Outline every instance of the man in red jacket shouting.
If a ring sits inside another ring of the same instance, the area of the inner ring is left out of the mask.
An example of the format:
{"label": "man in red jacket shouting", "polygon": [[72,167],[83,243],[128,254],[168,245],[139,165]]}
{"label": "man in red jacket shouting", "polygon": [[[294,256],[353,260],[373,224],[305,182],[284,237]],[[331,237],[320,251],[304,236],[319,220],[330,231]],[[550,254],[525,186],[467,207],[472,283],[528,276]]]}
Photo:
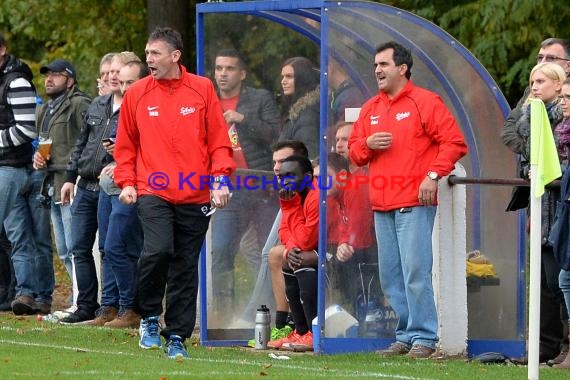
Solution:
{"label": "man in red jacket shouting", "polygon": [[[146,349],[162,347],[160,334],[166,339],[166,353],[169,358],[189,357],[183,341],[190,337],[195,325],[198,282],[198,259],[208,226],[211,200],[215,207],[224,207],[229,201],[228,177],[235,167],[232,151],[222,110],[213,85],[209,79],[191,74],[179,63],[183,48],[180,33],[170,28],[158,28],[150,35],[145,49],[146,59],[151,75],[133,84],[125,94],[121,111],[115,150],[116,167],[114,172],[116,184],[121,188],[120,201],[129,204],[136,203],[144,234],[144,245],[138,268],[137,304],[141,318],[139,346]],[[159,320],[165,288],[166,298],[165,327],[159,332]]]}
{"label": "man in red jacket shouting", "polygon": [[399,318],[396,330],[396,342],[381,354],[387,355],[407,355],[414,358],[427,358],[433,353],[438,339],[437,332],[438,324],[432,284],[432,230],[436,212],[438,180],[451,172],[455,163],[468,152],[462,134],[453,117],[437,94],[416,86],[410,79],[413,62],[410,50],[395,42],[389,42],[379,46],[376,51],[374,64],[379,93],[364,104],[349,140],[349,155],[353,162],[359,166],[370,164],[370,198],[373,211],[377,241],[381,284],[383,291]]}

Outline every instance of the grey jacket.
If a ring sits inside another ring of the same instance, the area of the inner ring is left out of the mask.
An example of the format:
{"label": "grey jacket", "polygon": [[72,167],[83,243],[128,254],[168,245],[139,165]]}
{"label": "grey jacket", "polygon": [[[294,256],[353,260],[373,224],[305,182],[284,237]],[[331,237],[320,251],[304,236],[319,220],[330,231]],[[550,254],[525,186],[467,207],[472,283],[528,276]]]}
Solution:
{"label": "grey jacket", "polygon": [[[66,95],[63,101],[56,109],[49,123],[48,130],[48,135],[52,140],[52,145],[47,168],[48,172],[53,175],[54,190],[54,201],[60,201],[60,191],[65,181],[65,171],[72,150],[82,128],[88,107],[91,102],[91,98],[74,86]],[[39,134],[46,116],[46,112],[48,108],[47,104],[43,104],[40,108],[36,116],[36,128]]]}

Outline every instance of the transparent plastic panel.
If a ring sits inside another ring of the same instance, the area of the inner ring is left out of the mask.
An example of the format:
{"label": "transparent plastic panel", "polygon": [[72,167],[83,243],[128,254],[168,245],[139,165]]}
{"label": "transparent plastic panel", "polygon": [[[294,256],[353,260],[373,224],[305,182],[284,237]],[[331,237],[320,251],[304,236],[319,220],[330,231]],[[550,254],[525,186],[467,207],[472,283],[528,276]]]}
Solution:
{"label": "transparent plastic panel", "polygon": [[[386,12],[373,12],[370,4],[347,2],[328,9],[329,25],[327,48],[329,62],[338,62],[362,92],[370,96],[376,93],[377,87],[373,69],[373,61],[376,47],[383,42],[394,40],[410,48],[413,56],[412,80],[418,85],[438,93],[455,116],[463,131],[469,147],[469,153],[461,162],[465,167],[469,176],[496,178],[512,177],[515,173],[514,157],[502,144],[499,136],[504,120],[504,115],[495,96],[499,92],[494,83],[483,80],[481,69],[470,55],[449,36],[427,21],[420,22],[414,17],[393,8],[383,7]],[[469,185],[467,189],[468,195],[467,222],[468,233],[467,250],[479,250],[494,267],[497,276],[483,277],[470,276],[467,280],[468,284],[469,339],[520,339],[521,327],[518,293],[520,267],[517,242],[517,214],[504,212],[510,198],[511,187]]]}
{"label": "transparent plastic panel", "polygon": [[[281,244],[273,226],[279,210],[278,181],[274,178],[272,145],[284,139],[298,139],[306,144],[311,157],[318,157],[319,127],[319,48],[312,40],[264,18],[247,15],[227,13],[205,15],[205,75],[212,79],[217,87],[228,126],[228,131],[238,169],[232,179],[232,197],[228,207],[216,211],[212,216],[207,252],[208,340],[252,340],[256,309],[263,305],[269,306],[273,326],[276,307],[272,290],[271,271],[268,265],[269,250]],[[280,302],[286,305],[281,268],[283,250],[273,249],[273,273],[281,287]],[[282,72],[285,62],[292,57],[305,57],[289,64],[295,84],[282,85]],[[235,50],[242,56],[244,64],[235,56],[228,49]],[[260,39],[260,32],[266,37]],[[305,23],[305,28],[313,28]]]}

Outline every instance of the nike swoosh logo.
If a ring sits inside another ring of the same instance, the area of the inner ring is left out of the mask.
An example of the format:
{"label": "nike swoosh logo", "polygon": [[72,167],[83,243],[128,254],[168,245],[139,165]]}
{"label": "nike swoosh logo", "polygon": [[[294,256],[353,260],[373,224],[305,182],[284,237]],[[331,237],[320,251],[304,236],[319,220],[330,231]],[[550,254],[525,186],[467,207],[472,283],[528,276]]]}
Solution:
{"label": "nike swoosh logo", "polygon": [[371,116],[371,118],[370,116],[371,120],[376,120],[381,116]]}
{"label": "nike swoosh logo", "polygon": [[159,108],[158,106],[150,107],[149,105],[147,108],[148,111],[152,111]]}

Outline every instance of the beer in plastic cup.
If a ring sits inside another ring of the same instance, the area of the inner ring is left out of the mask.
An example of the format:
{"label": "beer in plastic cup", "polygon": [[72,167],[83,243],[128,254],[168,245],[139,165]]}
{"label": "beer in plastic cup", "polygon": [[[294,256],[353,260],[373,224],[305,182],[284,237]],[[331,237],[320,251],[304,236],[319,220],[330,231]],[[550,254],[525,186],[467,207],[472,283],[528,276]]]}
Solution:
{"label": "beer in plastic cup", "polygon": [[37,151],[41,154],[44,159],[46,159],[49,157],[52,144],[52,139],[50,138],[44,138],[39,140],[38,148]]}

